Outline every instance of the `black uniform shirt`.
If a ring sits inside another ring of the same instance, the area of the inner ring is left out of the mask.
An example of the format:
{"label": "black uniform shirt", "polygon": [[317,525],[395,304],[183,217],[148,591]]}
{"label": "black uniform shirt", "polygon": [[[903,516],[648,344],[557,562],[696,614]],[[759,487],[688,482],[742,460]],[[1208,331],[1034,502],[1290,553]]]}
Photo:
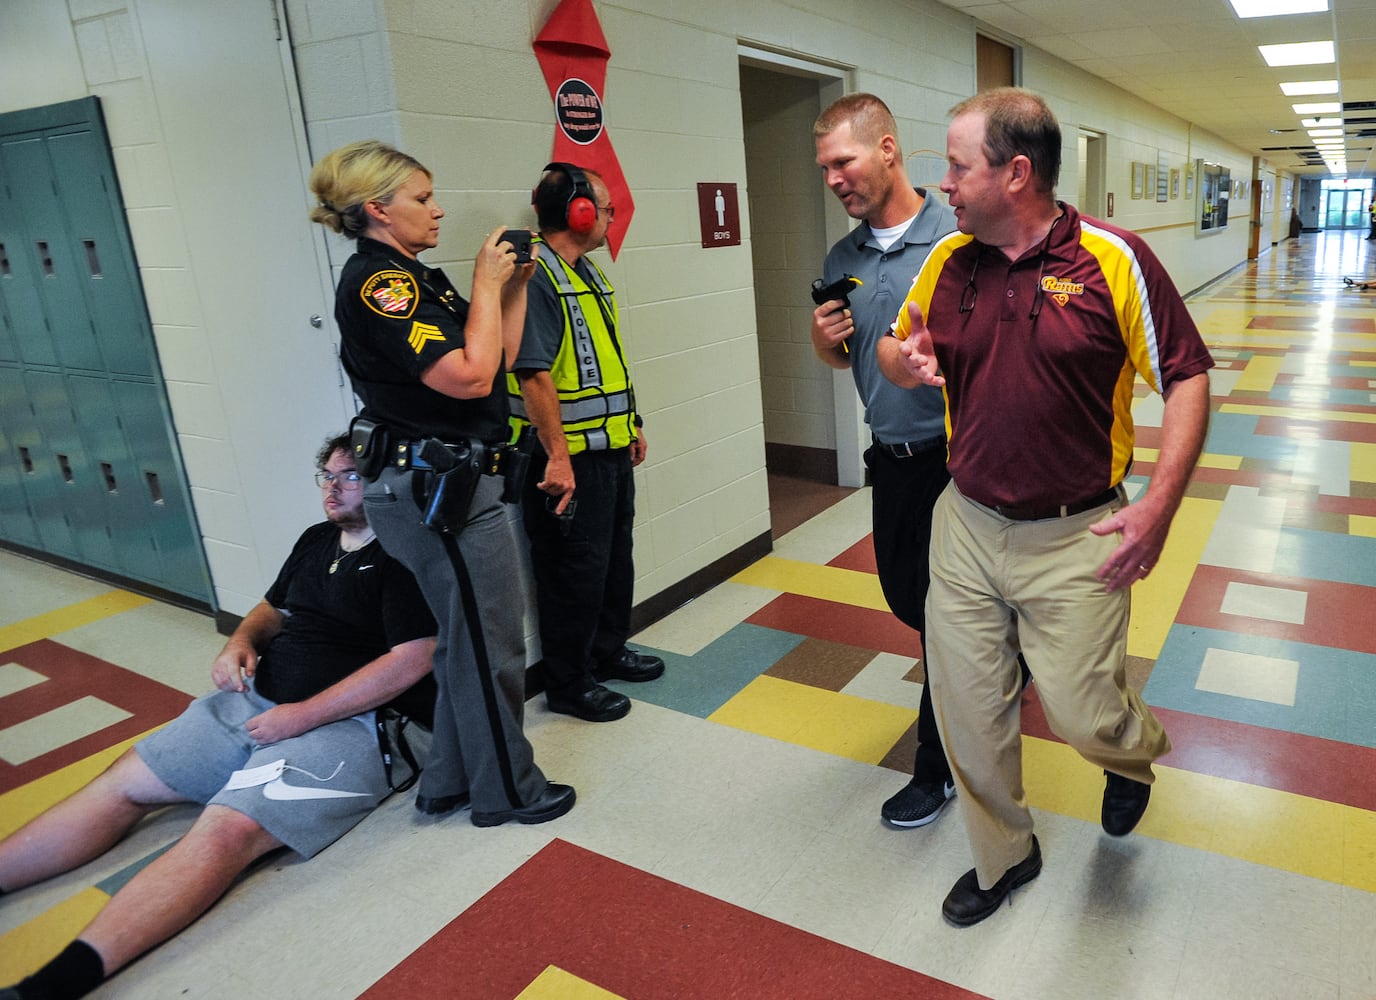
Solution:
{"label": "black uniform shirt", "polygon": [[391,426],[401,438],[438,437],[447,441],[463,435],[491,442],[506,440],[508,411],[505,379],[495,377],[489,394],[475,399],[456,399],[426,387],[420,381],[421,373],[449,352],[465,345],[464,331],[469,306],[442,272],[366,236],[357,241],[357,252],[345,263],[337,291],[335,313],[343,340],[341,356],[356,393],[364,402],[364,416]]}

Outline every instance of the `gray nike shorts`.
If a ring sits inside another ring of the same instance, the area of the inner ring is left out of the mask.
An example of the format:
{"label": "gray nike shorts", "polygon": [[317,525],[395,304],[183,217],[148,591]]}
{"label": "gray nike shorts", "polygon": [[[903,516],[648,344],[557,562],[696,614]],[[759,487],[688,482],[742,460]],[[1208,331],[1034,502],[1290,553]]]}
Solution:
{"label": "gray nike shorts", "polygon": [[244,723],[276,705],[251,690],[246,693],[217,691],[193,701],[179,717],[135,745],[136,752],[162,782],[191,801],[226,806],[251,818],[288,847],[309,858],[331,844],[368,815],[390,793],[370,714],[333,722],[291,739],[259,747],[248,734]]}

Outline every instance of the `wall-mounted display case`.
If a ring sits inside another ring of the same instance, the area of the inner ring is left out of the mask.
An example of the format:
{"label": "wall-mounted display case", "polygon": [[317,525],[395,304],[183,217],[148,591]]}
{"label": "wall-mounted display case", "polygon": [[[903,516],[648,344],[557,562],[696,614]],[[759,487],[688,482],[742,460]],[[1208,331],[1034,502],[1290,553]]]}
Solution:
{"label": "wall-mounted display case", "polygon": [[1195,174],[1198,179],[1197,224],[1197,233],[1204,234],[1219,232],[1227,227],[1231,184],[1230,168],[1200,159],[1195,161]]}

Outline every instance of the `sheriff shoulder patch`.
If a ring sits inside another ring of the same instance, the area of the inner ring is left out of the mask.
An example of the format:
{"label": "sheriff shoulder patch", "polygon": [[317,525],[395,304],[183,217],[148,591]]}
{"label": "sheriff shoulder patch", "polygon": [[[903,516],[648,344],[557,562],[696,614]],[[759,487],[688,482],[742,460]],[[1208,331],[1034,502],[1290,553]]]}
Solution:
{"label": "sheriff shoulder patch", "polygon": [[415,309],[418,299],[417,286],[413,275],[401,270],[384,270],[375,273],[364,282],[361,291],[361,298],[370,309],[385,317],[402,319],[409,318]]}

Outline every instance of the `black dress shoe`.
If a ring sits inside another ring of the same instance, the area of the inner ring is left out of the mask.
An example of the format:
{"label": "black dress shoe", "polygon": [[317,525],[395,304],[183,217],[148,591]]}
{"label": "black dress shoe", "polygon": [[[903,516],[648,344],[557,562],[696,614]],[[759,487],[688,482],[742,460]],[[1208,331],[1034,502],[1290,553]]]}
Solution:
{"label": "black dress shoe", "polygon": [[1103,829],[1112,836],[1121,837],[1131,832],[1139,822],[1147,808],[1152,786],[1105,770],[1106,784],[1102,802],[1101,821]]}
{"label": "black dress shoe", "polygon": [[418,794],[415,800],[415,808],[424,815],[443,815],[459,809],[466,808],[470,805],[470,793],[461,793],[456,795],[431,797]]}
{"label": "black dress shoe", "polygon": [[497,826],[514,819],[520,823],[529,825],[543,823],[557,818],[570,811],[577,799],[574,787],[556,783],[548,783],[543,793],[535,802],[519,808],[489,812],[473,811],[470,822],[479,827]]}
{"label": "black dress shoe", "polygon": [[562,696],[547,692],[547,704],[551,711],[576,717],[585,721],[596,722],[616,721],[627,715],[631,708],[631,701],[625,696],[599,685],[589,690],[575,694]]}
{"label": "black dress shoe", "polygon": [[623,647],[619,652],[599,663],[593,674],[598,681],[613,679],[631,682],[642,682],[654,680],[662,676],[665,670],[665,662],[660,658]]}
{"label": "black dress shoe", "polygon": [[993,914],[1012,891],[1035,878],[1041,872],[1042,860],[1038,839],[1033,835],[1031,852],[1025,860],[1007,870],[992,888],[984,890],[979,887],[976,871],[972,869],[964,874],[951,889],[942,905],[943,916],[950,922],[959,926],[973,925]]}

